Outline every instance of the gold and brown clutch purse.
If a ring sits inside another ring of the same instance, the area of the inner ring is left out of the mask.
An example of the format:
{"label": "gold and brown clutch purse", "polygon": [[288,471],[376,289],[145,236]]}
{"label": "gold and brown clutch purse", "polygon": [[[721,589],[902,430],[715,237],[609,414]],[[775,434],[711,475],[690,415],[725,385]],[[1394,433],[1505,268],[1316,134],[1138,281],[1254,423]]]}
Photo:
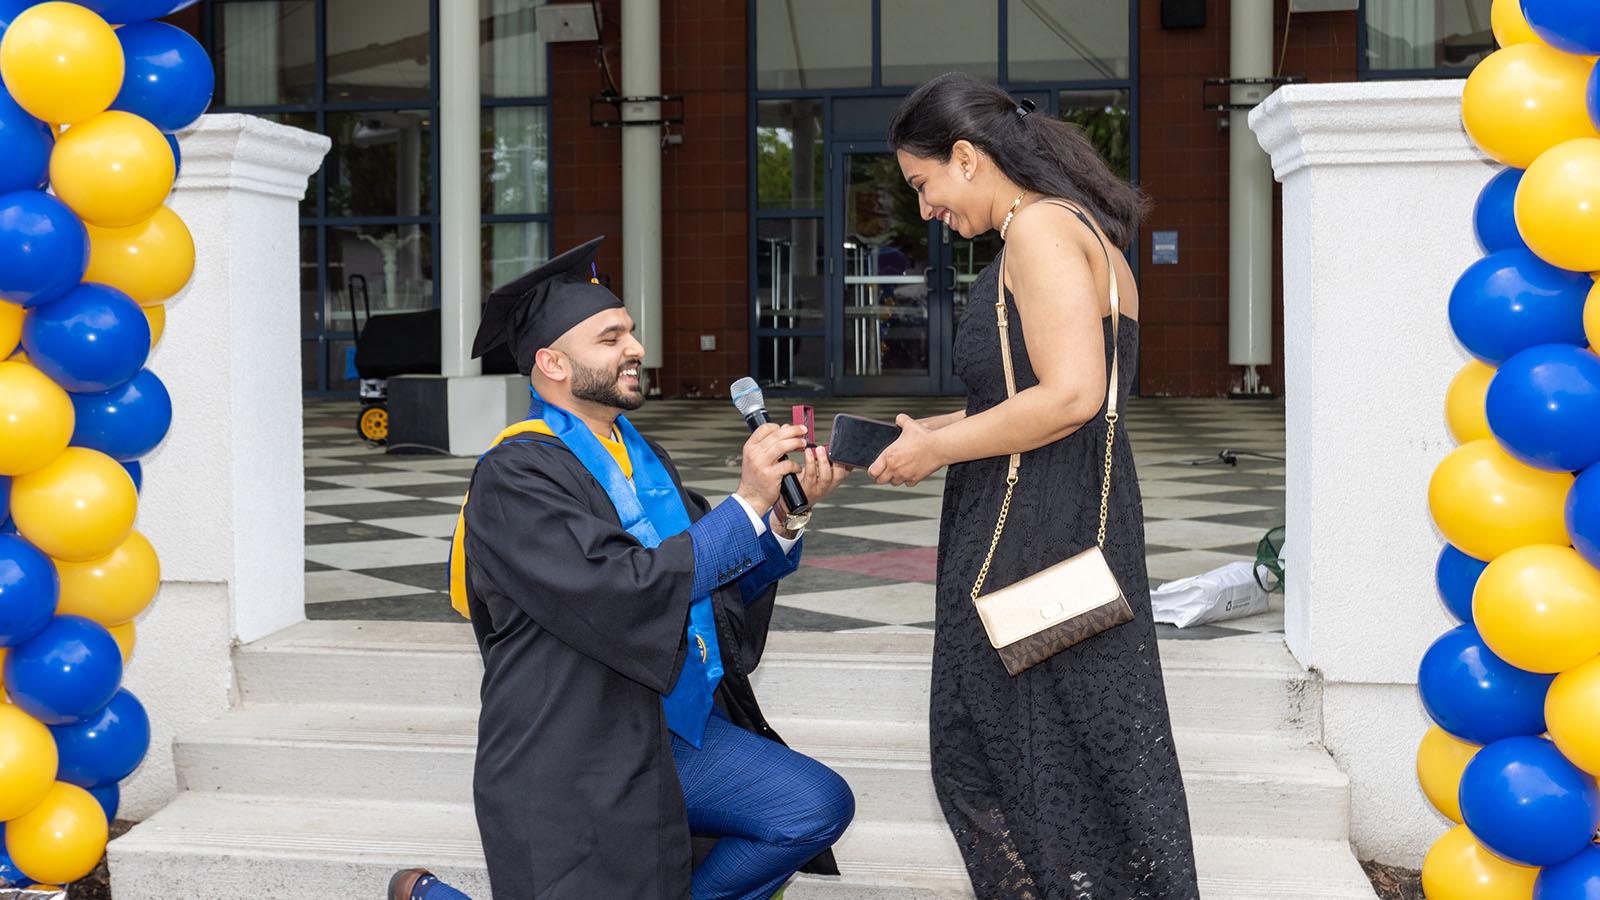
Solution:
{"label": "gold and brown clutch purse", "polygon": [[[1133,619],[1132,610],[1104,556],[1114,437],[1117,419],[1119,297],[1114,268],[1110,273],[1113,354],[1105,419],[1107,427],[1097,541],[1094,546],[1010,585],[980,596],[1003,531],[1020,466],[1020,453],[1010,456],[1006,490],[991,546],[970,594],[989,638],[1012,677],[1074,645]],[[996,267],[1000,280],[996,309],[1008,397],[1016,394],[1006,311],[1002,256]]]}

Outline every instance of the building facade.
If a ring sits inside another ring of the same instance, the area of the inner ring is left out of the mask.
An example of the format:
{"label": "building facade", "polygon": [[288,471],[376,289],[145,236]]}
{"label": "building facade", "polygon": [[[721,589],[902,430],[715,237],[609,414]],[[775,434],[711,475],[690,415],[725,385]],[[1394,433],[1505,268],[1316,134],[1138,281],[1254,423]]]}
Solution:
{"label": "building facade", "polygon": [[[662,344],[657,383],[667,397],[721,396],[736,378],[752,374],[775,394],[960,394],[950,349],[970,284],[999,248],[993,234],[970,241],[922,220],[884,140],[887,119],[910,89],[940,72],[960,69],[995,81],[1040,111],[1079,123],[1112,165],[1149,194],[1153,208],[1129,254],[1140,277],[1142,316],[1139,390],[1150,395],[1222,396],[1239,387],[1241,369],[1229,364],[1229,113],[1211,108],[1227,101],[1230,58],[1230,3],[1222,0],[674,0],[660,5],[661,85],[666,95],[662,148]],[[246,111],[329,135],[334,147],[301,207],[303,378],[307,392],[353,392],[345,357],[360,317],[438,306],[439,4],[477,3],[480,11],[482,269],[485,291],[594,234],[610,234],[599,260],[616,287],[622,271],[622,141],[614,107],[600,99],[621,83],[621,23],[627,0],[598,0],[600,41],[549,42],[539,33],[534,0],[213,0],[176,18],[199,37],[217,60],[216,111]],[[1461,77],[1492,47],[1488,0],[1274,0],[1274,74],[1310,81]],[[1281,317],[1274,299],[1273,363],[1259,373],[1272,392],[1281,391]]]}

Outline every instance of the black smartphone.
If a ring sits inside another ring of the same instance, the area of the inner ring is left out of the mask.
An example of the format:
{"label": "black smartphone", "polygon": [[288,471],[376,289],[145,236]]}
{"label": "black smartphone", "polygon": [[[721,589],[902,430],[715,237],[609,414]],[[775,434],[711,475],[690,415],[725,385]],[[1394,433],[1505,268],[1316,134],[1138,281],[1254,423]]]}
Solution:
{"label": "black smartphone", "polygon": [[839,414],[834,417],[828,449],[828,456],[831,462],[858,468],[869,468],[876,458],[902,434],[899,425],[847,414]]}

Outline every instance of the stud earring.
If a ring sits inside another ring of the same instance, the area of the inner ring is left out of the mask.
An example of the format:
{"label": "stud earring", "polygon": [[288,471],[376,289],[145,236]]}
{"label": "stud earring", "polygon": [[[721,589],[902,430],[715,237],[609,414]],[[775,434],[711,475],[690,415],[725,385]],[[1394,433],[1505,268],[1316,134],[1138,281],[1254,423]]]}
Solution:
{"label": "stud earring", "polygon": [[968,169],[964,169],[963,171],[966,179],[970,181],[972,179],[973,175],[972,171]]}

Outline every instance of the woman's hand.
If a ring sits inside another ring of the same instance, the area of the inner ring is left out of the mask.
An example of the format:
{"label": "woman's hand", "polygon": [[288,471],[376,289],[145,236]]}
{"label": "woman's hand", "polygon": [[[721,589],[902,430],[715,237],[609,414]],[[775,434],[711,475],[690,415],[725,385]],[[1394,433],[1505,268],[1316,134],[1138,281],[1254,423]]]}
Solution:
{"label": "woman's hand", "polygon": [[893,484],[897,486],[914,486],[947,463],[939,456],[933,436],[933,430],[902,412],[896,418],[895,423],[902,428],[902,435],[881,454],[868,469],[868,473],[878,484]]}
{"label": "woman's hand", "polygon": [[[826,447],[819,445],[805,449],[805,464],[798,478],[808,501],[814,506],[833,492],[851,471],[848,467],[833,462],[828,458]],[[780,496],[773,515],[769,519],[769,524],[777,534],[788,539],[795,535],[783,528],[781,523],[787,518],[786,506]]]}

